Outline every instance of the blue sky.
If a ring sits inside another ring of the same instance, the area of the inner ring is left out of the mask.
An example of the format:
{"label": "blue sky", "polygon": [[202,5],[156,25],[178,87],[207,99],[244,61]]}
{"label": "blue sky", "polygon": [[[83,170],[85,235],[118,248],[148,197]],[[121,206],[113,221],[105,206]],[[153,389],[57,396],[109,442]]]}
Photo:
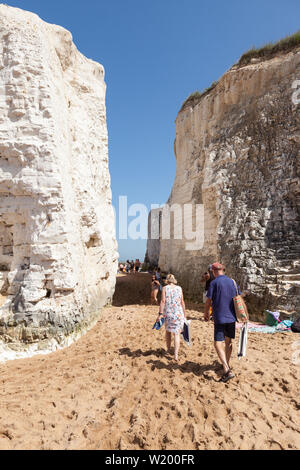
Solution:
{"label": "blue sky", "polygon": [[[112,182],[113,202],[117,212],[119,195],[128,195],[128,204],[143,203],[150,209],[151,204],[163,204],[168,199],[175,176],[176,164],[174,154],[175,120],[182,103],[190,93],[206,88],[236,62],[242,54],[254,45],[260,46],[270,41],[275,41],[300,29],[300,0],[228,0],[117,0],[6,0],[6,4],[34,12],[47,22],[58,24],[71,31],[75,44],[84,55],[102,64],[106,71],[110,169]],[[119,251],[122,259],[144,257],[146,240],[120,240]]]}

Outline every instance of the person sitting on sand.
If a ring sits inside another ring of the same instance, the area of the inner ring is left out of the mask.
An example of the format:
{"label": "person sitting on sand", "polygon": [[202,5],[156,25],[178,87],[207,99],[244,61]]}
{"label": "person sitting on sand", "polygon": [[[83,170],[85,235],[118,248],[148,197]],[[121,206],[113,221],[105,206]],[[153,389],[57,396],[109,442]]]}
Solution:
{"label": "person sitting on sand", "polygon": [[180,344],[180,335],[183,329],[185,316],[185,306],[182,289],[181,287],[176,285],[177,281],[172,273],[167,275],[166,282],[167,285],[163,287],[159,314],[156,321],[160,321],[163,316],[165,320],[166,338],[167,351],[170,352],[171,346],[171,334],[174,333],[174,355],[175,361],[178,361],[178,356]]}
{"label": "person sitting on sand", "polygon": [[151,303],[153,303],[158,304],[158,300],[157,298],[160,287],[160,285],[159,281],[156,280],[155,275],[152,275],[151,288]]}
{"label": "person sitting on sand", "polygon": [[[226,382],[234,377],[234,374],[230,368],[229,364],[232,351],[232,342],[235,337],[236,318],[234,306],[233,297],[236,296],[236,289],[233,280],[228,277],[224,274],[224,266],[219,263],[213,263],[212,268],[214,279],[210,284],[207,294],[207,300],[205,306],[205,312],[204,317],[205,321],[209,321],[210,314],[209,313],[210,308],[212,305],[214,320],[214,344],[219,358],[223,366],[224,373],[220,381]],[[241,294],[239,287],[237,285],[239,294]]]}

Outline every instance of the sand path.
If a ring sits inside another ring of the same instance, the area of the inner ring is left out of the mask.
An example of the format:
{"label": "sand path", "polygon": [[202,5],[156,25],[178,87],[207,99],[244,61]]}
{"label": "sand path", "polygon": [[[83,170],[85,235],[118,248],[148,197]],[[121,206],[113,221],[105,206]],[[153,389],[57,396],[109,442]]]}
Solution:
{"label": "sand path", "polygon": [[228,384],[219,383],[216,356],[212,343],[213,325],[202,322],[202,313],[191,306],[187,314],[192,321],[193,349],[181,346],[179,364],[174,363],[164,352],[164,332],[151,330],[158,308],[146,304],[149,294],[149,275],[139,274],[119,277],[114,306],[104,309],[96,326],[76,343],[67,349],[44,356],[36,356],[30,359],[13,361],[0,365],[1,388],[0,393],[0,449],[293,449],[300,448],[299,366],[292,364],[293,344],[298,337],[291,333],[280,333],[272,335],[250,334],[247,359],[237,361],[235,344],[233,367],[237,377]]}

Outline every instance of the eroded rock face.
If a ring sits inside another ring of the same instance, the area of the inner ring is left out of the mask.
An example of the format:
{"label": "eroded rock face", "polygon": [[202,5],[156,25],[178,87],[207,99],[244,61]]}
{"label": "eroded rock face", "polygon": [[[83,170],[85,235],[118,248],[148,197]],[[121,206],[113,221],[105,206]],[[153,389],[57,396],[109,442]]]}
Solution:
{"label": "eroded rock face", "polygon": [[151,267],[155,267],[159,265],[160,247],[161,221],[162,213],[162,209],[154,209],[150,211],[148,219],[148,230],[147,249],[145,257],[145,263],[148,263]]}
{"label": "eroded rock face", "polygon": [[69,32],[58,26],[46,24],[35,15],[21,10],[0,5],[0,84],[1,88],[0,107],[0,289],[2,306],[0,310],[0,340],[29,343],[53,338],[62,342],[66,336],[89,326],[99,313],[99,309],[112,297],[117,269],[117,258],[114,219],[111,201],[110,178],[108,168],[108,145],[106,119],[104,70],[101,65],[87,59],[76,49]]}
{"label": "eroded rock face", "polygon": [[299,49],[263,62],[255,63],[239,68],[235,66],[224,75],[214,89],[200,100],[196,106],[187,106],[178,114],[175,149],[177,161],[177,173],[169,203],[184,203],[204,204],[205,216],[204,233],[205,237],[203,249],[196,251],[185,251],[185,240],[161,240],[160,259],[161,269],[175,273],[185,289],[188,296],[201,299],[202,286],[199,277],[207,268],[208,264],[217,260],[225,264],[228,275],[234,276],[243,288],[252,291],[248,301],[252,315],[259,315],[266,306],[288,312],[300,311],[300,232],[299,215],[300,201],[299,166],[300,156],[300,105],[292,101],[293,82],[300,78],[300,53]]}

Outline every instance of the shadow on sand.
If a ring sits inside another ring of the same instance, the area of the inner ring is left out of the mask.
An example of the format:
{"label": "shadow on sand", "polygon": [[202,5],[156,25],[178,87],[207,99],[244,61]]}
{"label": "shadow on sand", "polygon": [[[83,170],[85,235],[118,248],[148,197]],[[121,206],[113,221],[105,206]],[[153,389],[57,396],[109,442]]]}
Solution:
{"label": "shadow on sand", "polygon": [[151,359],[145,362],[151,365],[151,370],[157,369],[164,370],[173,371],[178,370],[183,373],[192,373],[198,377],[204,376],[208,380],[214,381],[218,381],[217,379],[206,374],[204,372],[213,371],[220,374],[221,370],[220,365],[217,360],[211,364],[203,365],[190,361],[186,361],[183,363],[178,363],[173,359],[172,355],[162,348],[155,349],[151,349],[144,351],[140,349],[132,351],[128,348],[123,348],[119,350],[120,355],[125,355],[133,358],[154,356],[158,358],[165,358],[169,360],[168,364],[159,360]]}
{"label": "shadow on sand", "polygon": [[114,297],[113,295],[112,305],[117,307],[129,305],[151,305],[151,275],[147,273],[136,273],[134,274],[125,274],[117,277],[116,282],[116,287]]}
{"label": "shadow on sand", "polygon": [[[154,304],[151,303],[151,283],[152,275],[148,273],[141,273],[129,274],[122,274],[117,276],[116,283],[116,289],[112,301],[112,305],[117,307],[131,305],[149,306]],[[186,299],[185,302],[187,310],[191,310],[195,312],[199,312],[199,318],[192,318],[198,321],[203,316],[204,310],[204,304],[192,302]],[[158,297],[158,306],[161,299],[161,295],[159,292]]]}

